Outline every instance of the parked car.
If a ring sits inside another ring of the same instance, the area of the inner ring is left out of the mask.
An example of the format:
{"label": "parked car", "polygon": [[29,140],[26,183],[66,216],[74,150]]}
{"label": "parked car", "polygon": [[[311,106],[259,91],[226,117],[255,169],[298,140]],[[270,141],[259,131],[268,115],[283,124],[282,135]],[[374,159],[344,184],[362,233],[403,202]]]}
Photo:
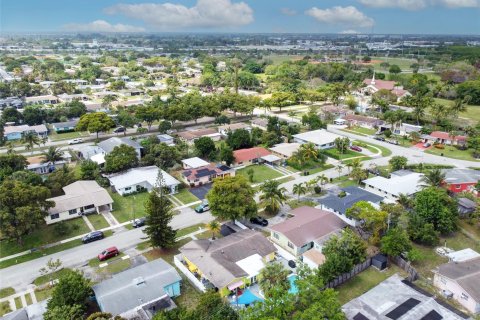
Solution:
{"label": "parked car", "polygon": [[144,226],[146,221],[146,218],[144,217],[136,219],[132,222],[132,225],[134,228],[138,228]]}
{"label": "parked car", "polygon": [[349,147],[351,148],[349,149],[359,152],[363,151],[361,150],[363,149],[358,146],[354,145],[353,145]]}
{"label": "parked car", "polygon": [[427,148],[431,146],[431,143],[427,143],[429,142],[423,144],[424,149],[425,148]]}
{"label": "parked car", "polygon": [[118,249],[115,247],[110,247],[99,254],[98,257],[99,261],[104,261],[113,257],[117,256],[119,253]]}
{"label": "parked car", "polygon": [[100,240],[104,238],[104,235],[102,231],[95,231],[86,235],[82,238],[82,242],[85,244],[95,241]]}
{"label": "parked car", "polygon": [[118,127],[113,130],[114,133],[118,133],[125,132],[126,130],[126,128],[124,127]]}
{"label": "parked car", "polygon": [[204,201],[203,203],[196,207],[194,208],[195,212],[200,213],[206,212],[206,211],[210,210],[208,201]]}
{"label": "parked car", "polygon": [[74,138],[76,139],[69,140],[68,143],[69,145],[78,144],[83,142],[83,139],[81,138]]}
{"label": "parked car", "polygon": [[374,138],[375,140],[384,141],[385,141],[385,138],[384,137],[376,136]]}
{"label": "parked car", "polygon": [[257,216],[250,219],[250,221],[251,223],[263,226],[268,226],[268,221],[265,219],[259,216]]}

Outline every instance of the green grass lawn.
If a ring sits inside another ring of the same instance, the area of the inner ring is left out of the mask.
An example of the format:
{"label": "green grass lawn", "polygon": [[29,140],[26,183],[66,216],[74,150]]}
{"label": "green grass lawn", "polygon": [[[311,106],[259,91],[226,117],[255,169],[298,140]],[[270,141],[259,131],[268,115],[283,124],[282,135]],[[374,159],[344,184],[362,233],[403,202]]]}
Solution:
{"label": "green grass lawn", "polygon": [[198,224],[188,227],[178,230],[176,235],[177,237],[178,238],[194,232],[199,230],[201,228],[205,228],[205,224],[201,223],[199,224]]}
{"label": "green grass lawn", "polygon": [[182,276],[181,289],[181,295],[178,297],[174,298],[174,301],[177,305],[187,309],[194,309],[197,305],[199,301],[200,297],[202,293],[195,288],[189,281],[187,278]]}
{"label": "green grass lawn", "polygon": [[15,305],[17,310],[22,308],[23,306],[21,300],[21,298],[19,297],[15,297],[17,298],[14,298]]}
{"label": "green grass lawn", "polygon": [[[473,124],[479,123],[480,119],[480,106],[472,105],[467,105],[467,110],[459,115],[460,119],[466,119]],[[440,103],[449,106],[454,102],[446,99],[436,98],[434,99],[436,103]]]}
{"label": "green grass lawn", "polygon": [[282,176],[282,174],[264,165],[250,165],[250,166],[240,169],[236,171],[236,174],[242,175],[249,179],[247,172],[247,171],[251,169],[254,171],[252,184],[253,183],[259,183],[268,180],[280,177]]}
{"label": "green grass lawn", "polygon": [[417,59],[401,58],[394,57],[396,58],[386,57],[371,57],[372,60],[380,60],[373,63],[374,68],[378,71],[379,70],[388,73],[388,67],[387,70],[384,69],[379,65],[383,62],[387,62],[391,65],[395,64],[399,66],[402,70],[411,70],[410,65],[417,62]]}
{"label": "green grass lawn", "polygon": [[28,293],[29,294],[25,294],[25,298],[27,305],[31,305],[32,303],[32,299],[30,294]]}
{"label": "green grass lawn", "polygon": [[295,199],[287,202],[287,204],[292,208],[290,209],[295,209],[303,206],[307,206],[314,207],[319,204],[312,201],[304,200],[299,200]]}
{"label": "green grass lawn", "polygon": [[387,269],[383,271],[378,271],[375,267],[370,267],[349,280],[345,283],[335,289],[338,293],[338,299],[342,305],[363,294],[377,285],[389,277],[396,273],[404,273],[402,269],[391,263]]}
{"label": "green grass lawn", "polygon": [[50,274],[40,276],[33,281],[33,285],[34,283],[37,287],[38,286],[48,283],[50,280],[54,280],[59,278],[63,275],[68,273],[72,271],[72,270],[68,268],[64,268],[62,269]]}
{"label": "green grass lawn", "polygon": [[0,299],[3,298],[7,297],[14,294],[15,293],[15,289],[11,287],[6,287],[8,288],[4,288],[0,289]]}
{"label": "green grass lawn", "polygon": [[377,130],[375,129],[373,129],[361,127],[356,126],[358,127],[353,127],[347,128],[347,131],[351,131],[362,134],[367,135],[367,136],[375,134]]}
{"label": "green grass lawn", "polygon": [[52,295],[53,287],[46,287],[42,289],[36,289],[35,291],[35,295],[37,299],[39,302],[47,299]]}
{"label": "green grass lawn", "polygon": [[465,150],[458,150],[457,148],[450,146],[445,146],[445,148],[444,149],[440,149],[433,147],[432,147],[425,151],[427,153],[437,155],[441,155],[443,152],[443,156],[456,159],[474,161],[478,161],[477,159],[473,158],[471,149]]}
{"label": "green grass lawn", "polygon": [[145,216],[145,209],[144,205],[149,193],[145,192],[134,195],[122,196],[117,193],[114,193],[109,190],[110,195],[114,201],[113,205],[113,209],[112,213],[119,222],[121,223],[133,220],[133,212],[135,212],[135,216],[136,218]]}
{"label": "green grass lawn", "polygon": [[325,149],[325,154],[330,157],[339,160],[343,160],[355,157],[365,156],[364,155],[358,152],[351,150],[347,150],[343,153],[340,153],[338,149],[334,148],[326,150]]}
{"label": "green grass lawn", "polygon": [[95,230],[98,230],[109,227],[109,225],[105,218],[102,214],[91,214],[93,215],[88,215],[87,217],[90,222],[94,226]]}
{"label": "green grass lawn", "polygon": [[[198,239],[211,239],[213,234],[212,231],[208,230],[205,231],[201,233],[196,235],[195,237]],[[218,232],[215,233],[215,239],[222,238],[224,237]]]}
{"label": "green grass lawn", "polygon": [[356,181],[352,180],[350,180],[348,176],[341,176],[341,177],[333,179],[332,183],[336,184],[340,187],[342,188],[352,186],[358,186],[358,184]]}
{"label": "green grass lawn", "polygon": [[173,264],[173,257],[178,254],[180,253],[178,249],[185,244],[191,241],[192,240],[188,238],[176,242],[173,248],[169,249],[160,249],[156,248],[149,251],[143,254],[147,259],[148,261],[157,260],[155,259],[161,258],[168,262],[168,263]]}
{"label": "green grass lawn", "polygon": [[[371,151],[376,153],[377,151],[375,148],[380,149],[383,157],[390,156],[392,154],[391,150],[385,147],[374,144],[368,143],[367,145],[367,149]],[[374,148],[370,148],[368,147],[373,147],[371,146],[376,147]]]}
{"label": "green grass lawn", "polygon": [[182,189],[181,191],[176,194],[172,195],[178,200],[184,204],[188,204],[200,200],[187,189]]}
{"label": "green grass lawn", "polygon": [[8,301],[7,301],[0,303],[0,317],[12,311],[11,309]]}
{"label": "green grass lawn", "polygon": [[76,236],[87,233],[90,231],[84,221],[80,218],[63,221],[68,227],[68,231],[66,234],[60,235],[55,231],[55,224],[50,225],[42,224],[37,227],[37,229],[30,234],[23,237],[21,245],[15,241],[10,241],[4,240],[0,241],[0,257],[4,257],[35,248],[39,248],[44,245],[53,243]]}
{"label": "green grass lawn", "polygon": [[102,271],[108,272],[110,274],[115,274],[125,270],[131,267],[131,261],[130,259],[120,260],[122,259],[118,260],[112,261],[112,263],[109,263],[107,267],[101,269],[103,269]]}
{"label": "green grass lawn", "polygon": [[88,137],[90,133],[86,132],[79,132],[75,131],[71,132],[67,132],[58,134],[53,130],[51,130],[51,132],[49,136],[50,140],[53,141],[70,140],[75,138]]}

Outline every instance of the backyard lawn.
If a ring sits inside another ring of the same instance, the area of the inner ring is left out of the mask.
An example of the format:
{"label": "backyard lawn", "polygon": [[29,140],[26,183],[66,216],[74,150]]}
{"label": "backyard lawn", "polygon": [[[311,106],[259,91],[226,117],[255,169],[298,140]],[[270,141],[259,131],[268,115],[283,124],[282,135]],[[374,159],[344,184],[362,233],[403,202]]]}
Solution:
{"label": "backyard lawn", "polygon": [[44,245],[53,243],[76,236],[84,234],[90,231],[84,221],[80,218],[69,220],[63,222],[66,226],[66,232],[61,234],[56,230],[55,224],[50,225],[42,224],[33,232],[22,239],[23,244],[20,244],[15,241],[10,241],[4,240],[0,241],[0,257],[4,257],[24,251],[40,247]]}
{"label": "backyard lawn", "polygon": [[247,173],[248,170],[252,169],[254,173],[253,175],[253,179],[252,183],[259,183],[268,180],[280,177],[282,176],[282,174],[264,165],[250,165],[250,166],[240,169],[236,171],[236,174],[242,175],[249,179],[249,177]]}
{"label": "backyard lawn", "polygon": [[339,300],[342,305],[359,296],[371,289],[389,277],[396,273],[403,273],[405,272],[394,264],[390,264],[388,268],[384,271],[380,271],[373,267],[370,267],[364,271],[360,273],[340,286],[336,288],[338,295]]}
{"label": "backyard lawn", "polygon": [[[133,217],[137,218],[145,216],[145,209],[144,205],[147,198],[148,198],[148,192],[139,193],[134,195],[122,196],[117,193],[114,193],[109,190],[110,195],[114,201],[113,205],[113,209],[112,213],[119,222],[121,223],[133,220]],[[135,213],[133,216],[133,211]]]}
{"label": "backyard lawn", "polygon": [[184,204],[188,204],[200,200],[187,189],[182,189],[181,191],[176,194],[172,195],[176,198],[181,202]]}
{"label": "backyard lawn", "polygon": [[199,300],[202,293],[198,290],[191,284],[187,278],[183,277],[181,273],[179,274],[182,276],[181,289],[181,295],[175,298],[174,297],[174,302],[178,305],[184,308],[189,309],[194,309],[197,305]]}
{"label": "backyard lawn", "polygon": [[444,149],[440,149],[433,147],[430,148],[425,151],[427,153],[437,155],[442,155],[446,157],[463,160],[476,161],[480,161],[474,158],[473,158],[471,149],[465,150],[460,150],[455,147],[449,146],[445,146],[445,148]]}
{"label": "backyard lawn", "polygon": [[90,222],[94,226],[95,230],[98,230],[109,227],[109,225],[105,218],[102,214],[91,214],[93,215],[88,215],[87,217]]}

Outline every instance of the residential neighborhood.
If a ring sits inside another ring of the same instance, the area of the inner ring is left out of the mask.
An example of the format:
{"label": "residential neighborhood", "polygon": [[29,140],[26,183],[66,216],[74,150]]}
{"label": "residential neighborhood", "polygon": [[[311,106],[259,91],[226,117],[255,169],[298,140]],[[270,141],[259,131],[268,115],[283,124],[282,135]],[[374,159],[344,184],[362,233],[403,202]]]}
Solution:
{"label": "residential neighborhood", "polygon": [[[225,320],[386,319],[401,320],[480,319],[480,37],[474,33],[477,3],[356,1],[310,4],[220,0],[157,2],[62,2],[25,0],[25,8],[13,1],[2,8],[0,40],[0,320]],[[431,15],[452,20],[435,25]]]}

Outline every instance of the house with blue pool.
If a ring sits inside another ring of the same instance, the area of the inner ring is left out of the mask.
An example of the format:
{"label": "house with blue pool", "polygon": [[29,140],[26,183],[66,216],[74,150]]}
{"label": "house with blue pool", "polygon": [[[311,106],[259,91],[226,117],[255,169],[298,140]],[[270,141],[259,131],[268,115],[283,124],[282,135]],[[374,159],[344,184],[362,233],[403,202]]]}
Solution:
{"label": "house with blue pool", "polygon": [[99,307],[102,312],[107,312],[128,319],[152,319],[157,312],[164,310],[169,310],[177,307],[171,298],[181,295],[181,288],[180,284],[182,279],[175,268],[174,268],[162,259],[157,259],[152,261],[116,274],[111,278],[93,286],[93,290]]}

